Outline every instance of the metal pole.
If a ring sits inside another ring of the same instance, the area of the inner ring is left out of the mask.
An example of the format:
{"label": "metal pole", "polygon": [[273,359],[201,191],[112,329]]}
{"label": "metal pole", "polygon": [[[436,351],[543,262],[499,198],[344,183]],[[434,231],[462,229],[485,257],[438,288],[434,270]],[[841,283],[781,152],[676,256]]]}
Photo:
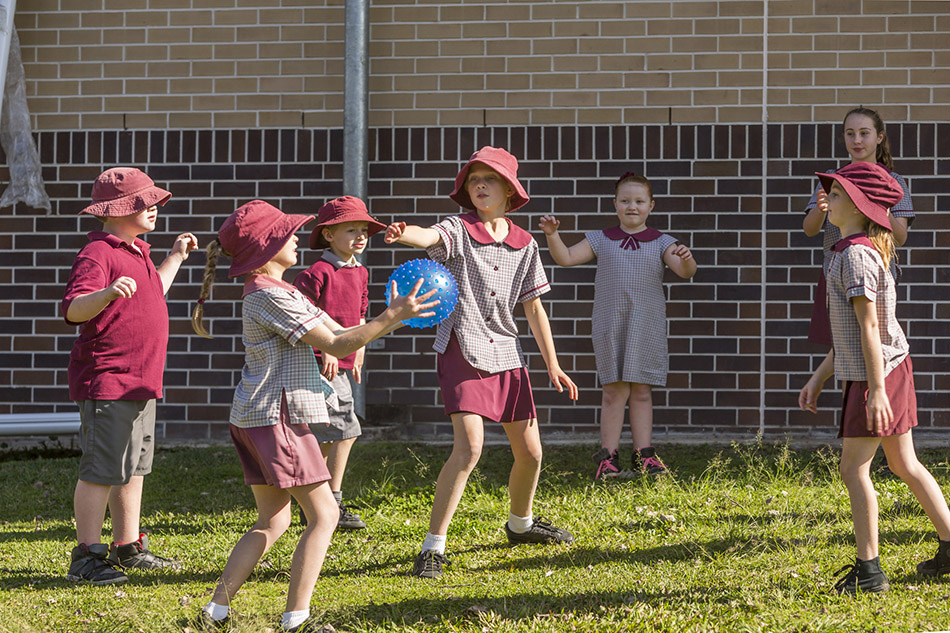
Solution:
{"label": "metal pole", "polygon": [[[367,197],[368,167],[368,72],[369,0],[346,0],[345,9],[344,121],[344,134],[343,194],[358,197],[365,201]],[[358,415],[365,418],[365,385],[353,382],[354,407]],[[365,265],[365,257],[361,255],[359,259]]]}

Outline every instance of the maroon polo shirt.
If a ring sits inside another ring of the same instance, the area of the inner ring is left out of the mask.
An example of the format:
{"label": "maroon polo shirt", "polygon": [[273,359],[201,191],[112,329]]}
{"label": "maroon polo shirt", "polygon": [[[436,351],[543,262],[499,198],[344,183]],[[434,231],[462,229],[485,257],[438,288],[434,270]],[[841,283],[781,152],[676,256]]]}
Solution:
{"label": "maroon polo shirt", "polygon": [[[349,327],[359,325],[366,315],[368,307],[368,271],[363,265],[348,266],[328,248],[323,257],[309,268],[296,276],[294,284],[314,305],[322,309],[336,322],[342,326]],[[339,369],[353,369],[356,352],[344,358],[339,359]]]}
{"label": "maroon polo shirt", "polygon": [[88,234],[90,241],[77,255],[66,288],[61,308],[65,320],[69,306],[77,296],[104,289],[120,277],[127,276],[136,282],[136,291],[132,297],[115,299],[95,317],[83,323],[65,322],[79,326],[79,335],[74,344],[68,368],[70,398],[75,401],[90,400],[145,400],[162,397],[163,377],[169,331],[168,314],[161,279],[149,256],[149,244],[137,238],[134,243],[142,253],[137,252],[122,240],[108,233],[97,231]]}

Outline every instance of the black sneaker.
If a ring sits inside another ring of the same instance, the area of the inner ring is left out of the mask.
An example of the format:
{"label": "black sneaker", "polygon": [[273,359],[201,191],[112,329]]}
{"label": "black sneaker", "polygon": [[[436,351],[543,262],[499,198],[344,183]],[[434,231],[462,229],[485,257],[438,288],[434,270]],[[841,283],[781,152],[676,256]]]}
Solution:
{"label": "black sneaker", "polygon": [[109,559],[113,564],[126,569],[181,569],[181,562],[166,558],[154,554],[148,550],[148,538],[146,534],[140,534],[139,539],[131,543],[120,545],[112,543],[109,549]]}
{"label": "black sneaker", "polygon": [[837,581],[833,588],[833,592],[839,595],[847,594],[854,595],[859,591],[865,593],[879,593],[888,591],[889,583],[879,564],[879,556],[871,560],[866,561],[856,558],[855,563],[851,565],[846,565],[837,571],[835,575],[840,576],[843,572],[848,571],[845,575]]}
{"label": "black sneaker", "polygon": [[278,631],[285,631],[288,633],[335,633],[335,629],[332,625],[321,623],[312,618],[310,618],[303,623],[290,629],[285,629],[279,628]]}
{"label": "black sneaker", "polygon": [[632,459],[632,467],[634,472],[643,474],[656,476],[669,474],[669,469],[656,455],[655,447],[646,447],[634,452]]}
{"label": "black sneaker", "polygon": [[354,506],[348,506],[339,502],[340,516],[338,524],[338,529],[349,530],[356,530],[365,529],[367,526],[359,514],[354,513],[349,509]]}
{"label": "black sneaker", "polygon": [[109,547],[100,543],[87,546],[81,543],[71,551],[71,564],[66,576],[67,581],[89,583],[96,585],[104,585],[128,582],[128,577],[114,566],[108,559]]}
{"label": "black sneaker", "polygon": [[510,544],[539,544],[560,542],[563,543],[572,543],[574,539],[573,535],[566,530],[554,526],[549,522],[541,518],[535,518],[533,523],[529,529],[523,533],[517,533],[512,531],[506,521],[505,529],[508,540]]}
{"label": "black sneaker", "polygon": [[225,629],[228,625],[230,618],[229,616],[217,621],[211,617],[210,613],[202,609],[191,625],[198,631],[217,631]]}
{"label": "black sneaker", "polygon": [[413,568],[412,575],[417,577],[435,579],[441,577],[442,573],[442,567],[451,563],[444,555],[434,550],[424,550],[416,557]]}
{"label": "black sneaker", "polygon": [[938,576],[950,573],[950,541],[941,541],[938,541],[938,550],[934,558],[922,562],[917,565],[917,572],[926,576]]}
{"label": "black sneaker", "polygon": [[592,459],[598,465],[594,477],[594,481],[598,481],[609,478],[617,478],[621,472],[619,458],[619,452],[616,450],[611,453],[607,448],[601,448],[598,452],[593,455]]}

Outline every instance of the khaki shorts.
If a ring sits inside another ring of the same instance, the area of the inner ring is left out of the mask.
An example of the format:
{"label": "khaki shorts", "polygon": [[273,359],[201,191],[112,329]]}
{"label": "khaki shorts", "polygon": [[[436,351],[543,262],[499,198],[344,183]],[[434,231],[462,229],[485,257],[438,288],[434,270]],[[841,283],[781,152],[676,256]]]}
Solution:
{"label": "khaki shorts", "polygon": [[80,441],[82,452],[79,471],[79,480],[102,485],[123,485],[129,483],[133,475],[146,475],[151,472],[154,452],[154,436],[156,416],[156,401],[152,399],[140,401],[116,400],[89,400],[77,402],[81,418]]}
{"label": "khaki shorts", "polygon": [[320,443],[333,442],[358,437],[362,434],[359,420],[355,412],[350,370],[340,370],[331,383],[337,395],[339,402],[338,408],[334,409],[328,405],[329,426],[321,423],[308,425]]}

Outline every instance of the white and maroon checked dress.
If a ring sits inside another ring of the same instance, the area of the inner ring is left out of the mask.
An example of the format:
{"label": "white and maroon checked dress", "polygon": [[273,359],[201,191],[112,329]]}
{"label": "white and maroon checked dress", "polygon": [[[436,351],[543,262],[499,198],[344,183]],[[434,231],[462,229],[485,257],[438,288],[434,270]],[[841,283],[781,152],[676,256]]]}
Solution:
{"label": "white and maroon checked dress", "polygon": [[620,381],[665,386],[669,366],[665,298],[662,284],[665,266],[662,257],[666,249],[678,240],[651,227],[635,235],[627,234],[618,226],[600,231],[587,232],[585,236],[598,260],[592,321],[592,335],[599,380],[602,385]]}

